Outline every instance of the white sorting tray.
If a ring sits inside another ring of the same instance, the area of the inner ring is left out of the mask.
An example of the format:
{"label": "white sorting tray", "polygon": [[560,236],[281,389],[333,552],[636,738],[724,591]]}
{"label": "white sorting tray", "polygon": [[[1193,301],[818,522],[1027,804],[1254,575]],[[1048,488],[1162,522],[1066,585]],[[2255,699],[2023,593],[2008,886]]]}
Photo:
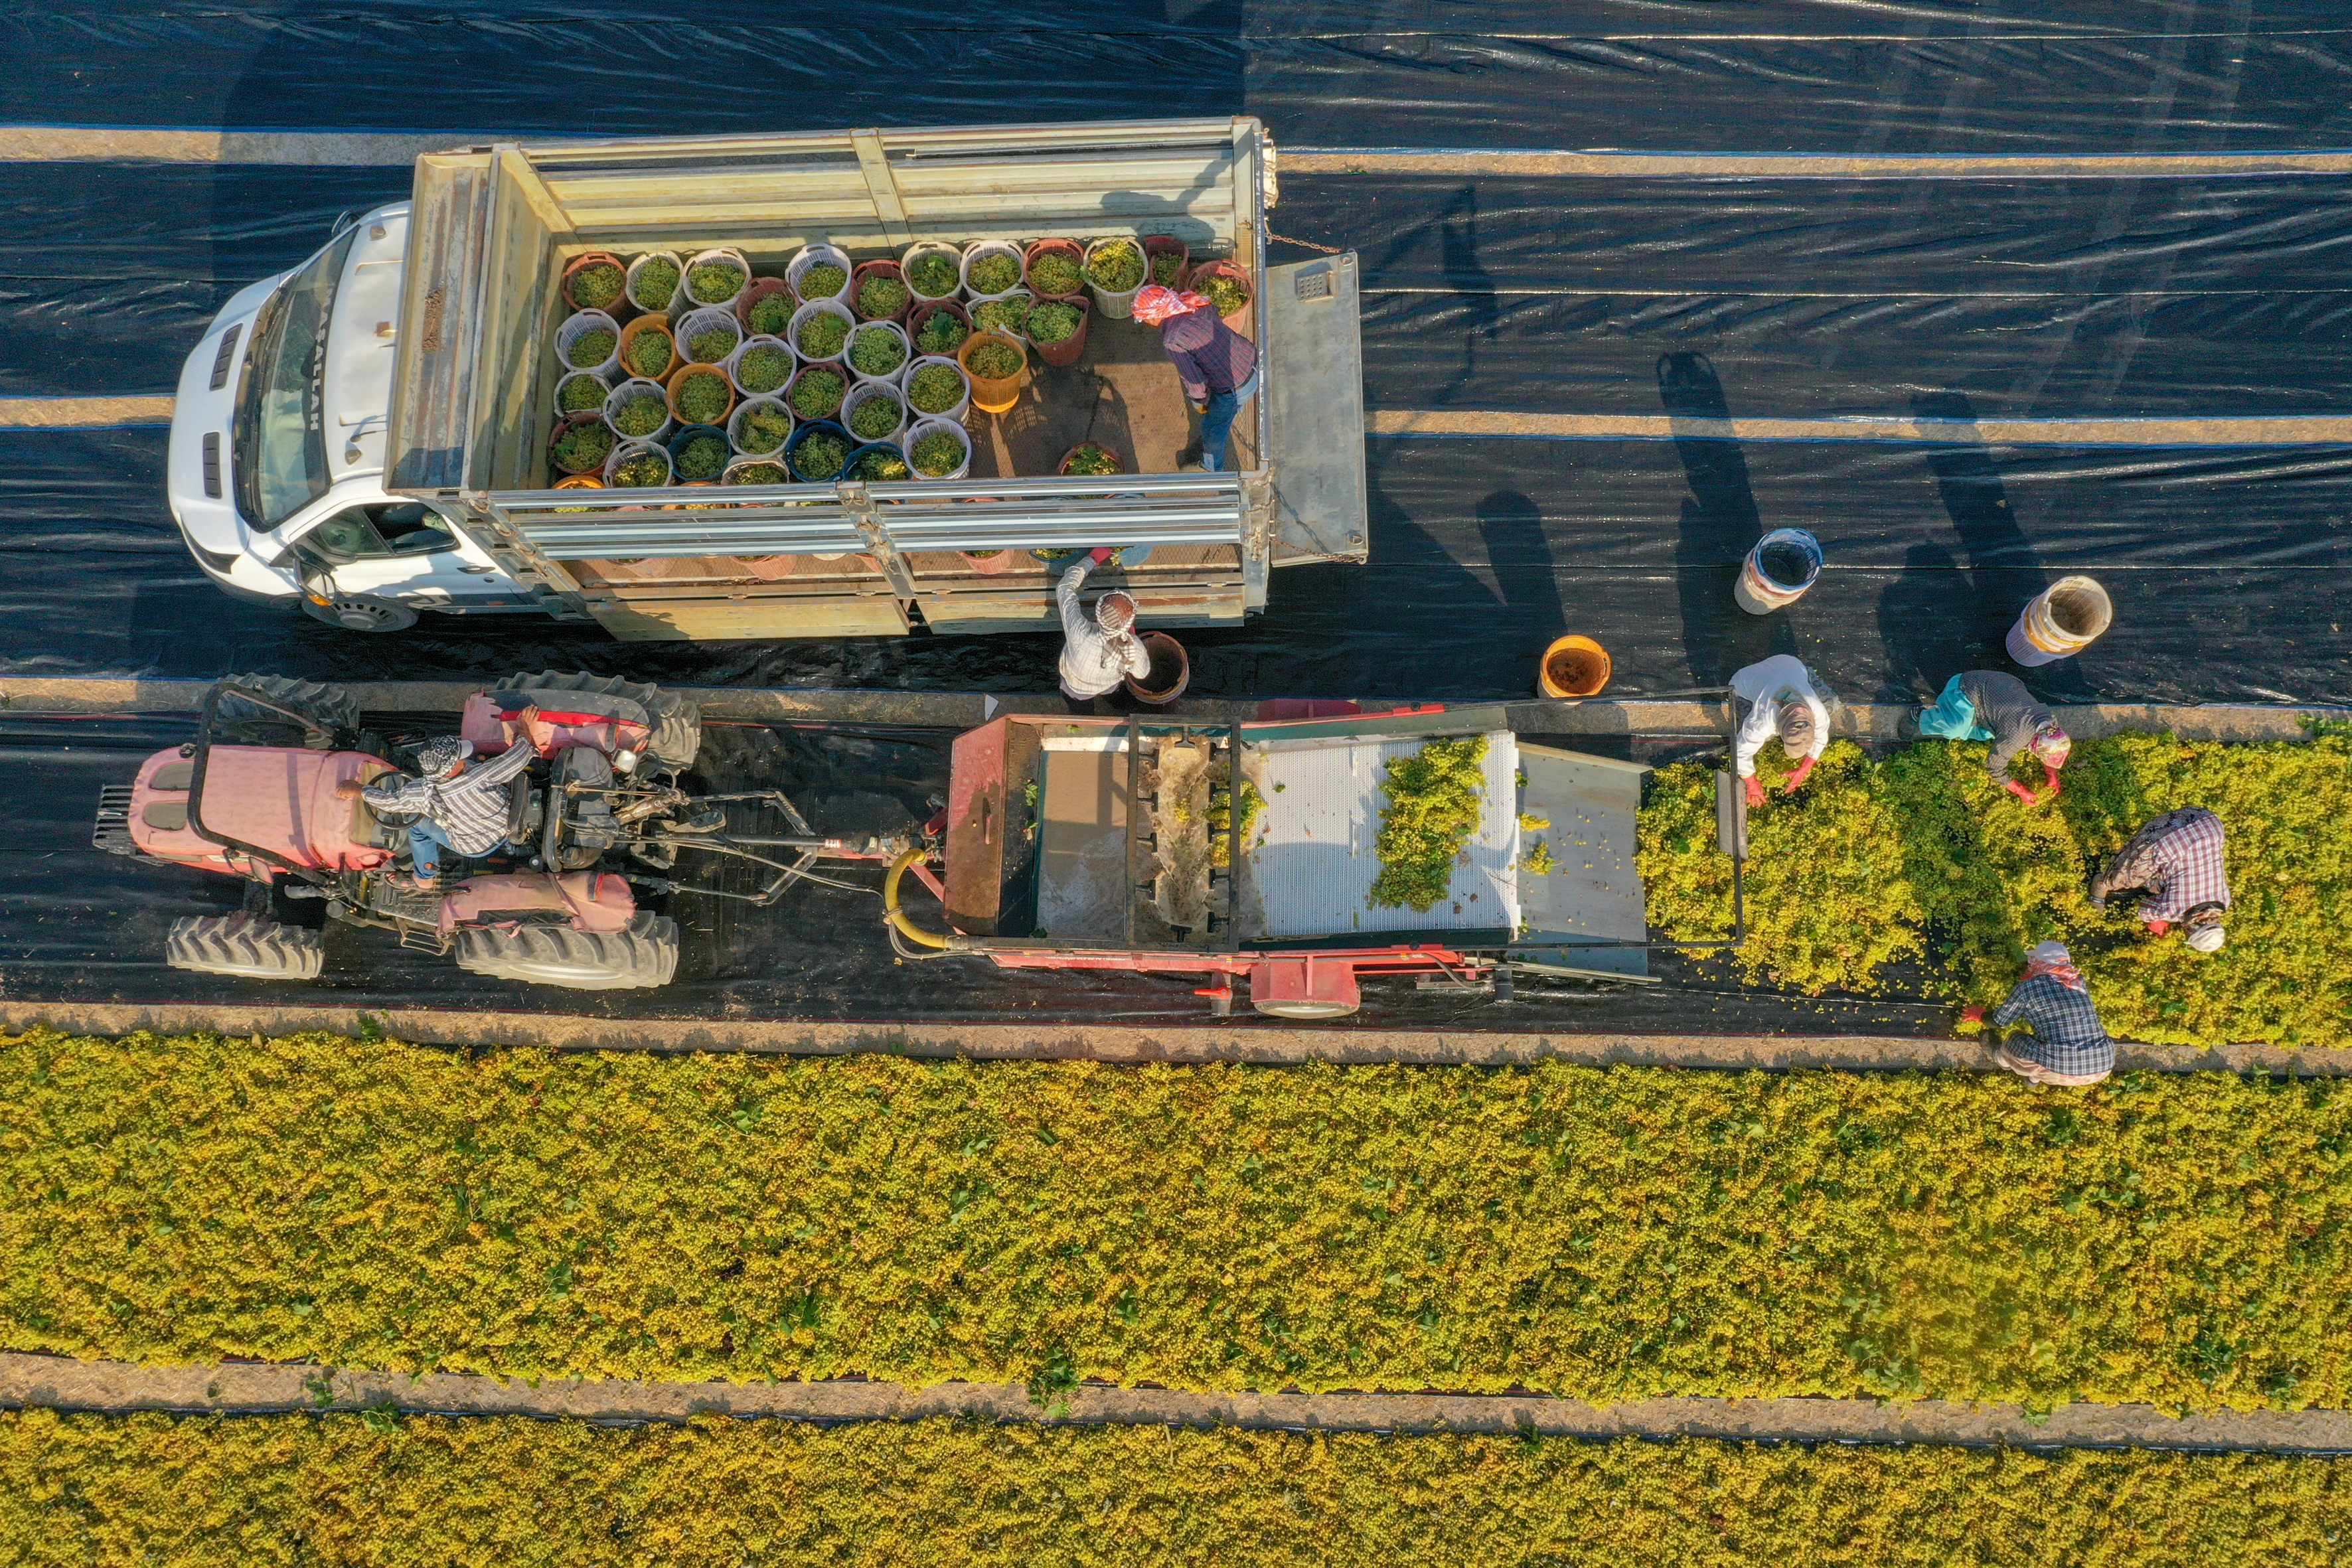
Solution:
{"label": "white sorting tray", "polygon": [[1265,796],[1265,806],[1244,847],[1246,938],[1307,938],[1366,932],[1517,929],[1520,917],[1517,893],[1517,744],[1510,731],[1489,731],[1485,768],[1485,812],[1455,868],[1449,896],[1423,913],[1405,908],[1371,908],[1369,895],[1381,868],[1377,846],[1386,764],[1416,752],[1433,736],[1389,740],[1349,738],[1260,742],[1246,746],[1245,769]]}

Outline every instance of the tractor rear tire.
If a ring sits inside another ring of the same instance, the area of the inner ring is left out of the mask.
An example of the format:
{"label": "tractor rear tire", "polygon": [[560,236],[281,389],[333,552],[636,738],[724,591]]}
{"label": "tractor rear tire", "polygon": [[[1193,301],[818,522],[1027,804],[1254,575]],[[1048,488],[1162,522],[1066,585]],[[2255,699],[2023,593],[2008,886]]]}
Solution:
{"label": "tractor rear tire", "polygon": [[169,967],[194,972],[264,980],[313,980],[320,974],[323,962],[322,932],[278,923],[248,912],[215,917],[185,917],[174,921],[167,937],[165,958]]}
{"label": "tractor rear tire", "polygon": [[582,672],[547,672],[519,674],[499,684],[502,690],[558,693],[573,692],[625,698],[644,707],[653,725],[647,750],[653,756],[674,770],[689,768],[698,752],[699,731],[698,706],[679,696],[654,686]]}
{"label": "tractor rear tire", "polygon": [[677,926],[668,918],[640,911],[625,931],[602,933],[585,932],[562,926],[522,926],[509,931],[477,926],[459,930],[455,950],[459,968],[486,976],[582,990],[659,987],[672,981],[680,952]]}
{"label": "tractor rear tire", "polygon": [[[315,749],[331,749],[331,732],[357,731],[361,718],[360,705],[348,690],[341,686],[268,675],[241,675],[228,678],[237,684],[252,688],[305,716],[315,729],[305,740]],[[230,691],[224,694],[215,711],[218,719],[228,721],[231,730],[257,738],[268,726],[288,727],[291,721]]]}

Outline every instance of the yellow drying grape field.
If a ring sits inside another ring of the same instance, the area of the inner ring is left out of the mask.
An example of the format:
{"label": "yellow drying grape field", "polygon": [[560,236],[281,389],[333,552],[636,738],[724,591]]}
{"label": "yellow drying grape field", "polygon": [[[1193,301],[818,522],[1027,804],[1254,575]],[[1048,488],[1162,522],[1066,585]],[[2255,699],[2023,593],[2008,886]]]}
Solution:
{"label": "yellow drying grape field", "polygon": [[[1931,991],[1959,1003],[1997,1003],[2019,974],[2025,948],[2052,937],[2068,943],[2109,1030],[2124,1039],[2193,1045],[2241,1042],[2342,1046],[2352,1037],[2352,739],[2337,731],[2302,743],[2220,744],[2143,733],[2075,743],[2057,802],[2029,809],[1986,778],[1984,744],[1919,743],[1875,763],[1849,742],[1833,743],[1805,786],[1751,813],[1747,895],[1750,938],[1733,962],[1748,978],[1810,993],[1880,991],[1887,963],[1923,963]],[[2128,895],[2096,911],[2088,903],[2086,880],[2143,822],[2167,809],[2201,805],[2223,818],[2233,900],[2225,949],[2210,957],[2142,937]],[[1711,769],[1687,763],[1658,770],[1642,812],[1638,865],[1648,889],[1651,923],[1685,941],[1730,933],[1731,863],[1716,850]],[[1788,770],[1775,743],[1758,770],[1776,787]]]}
{"label": "yellow drying grape field", "polygon": [[1988,1568],[2278,1568],[2340,1560],[2352,1531],[2352,1460],[2242,1455],[2075,1451],[2052,1456],[1952,1447],[1765,1447],[1698,1440],[1591,1444],[1486,1436],[1389,1436],[1135,1428],[992,1426],[944,1421],[825,1427],[774,1421],[616,1429],[509,1418],[70,1416],[35,1411],[0,1416],[0,1532],[25,1568],[136,1563],[152,1568],[418,1568],[662,1563],[667,1568],[815,1568],[851,1562],[967,1568],[1156,1563],[1222,1568],[1487,1568],[1496,1563],[1575,1563],[1580,1568],[1809,1568],[1817,1564]]}
{"label": "yellow drying grape field", "polygon": [[1531,1388],[1603,1402],[1665,1394],[2149,1401],[2171,1407],[2352,1405],[2352,1081],[2130,1074],[2059,1099],[2002,1076],[1320,1066],[1292,1068],[438,1050],[323,1037],[89,1039],[37,1034],[0,1043],[0,1347],[174,1363],[236,1355],[364,1367],[685,1379],[869,1375],[912,1383],[1092,1376],[1188,1388]]}

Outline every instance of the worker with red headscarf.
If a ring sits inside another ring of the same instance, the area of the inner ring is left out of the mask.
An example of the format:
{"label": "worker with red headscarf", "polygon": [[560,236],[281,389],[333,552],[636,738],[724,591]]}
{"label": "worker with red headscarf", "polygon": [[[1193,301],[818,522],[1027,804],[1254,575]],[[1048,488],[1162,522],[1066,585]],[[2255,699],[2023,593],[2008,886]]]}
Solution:
{"label": "worker with red headscarf", "polygon": [[1259,382],[1258,354],[1250,341],[1226,327],[1211,301],[1201,294],[1151,284],[1139,291],[1132,309],[1137,321],[1160,326],[1163,349],[1179,374],[1189,404],[1200,414],[1199,467],[1213,473],[1225,471],[1225,449],[1233,426],[1243,405],[1256,393]]}

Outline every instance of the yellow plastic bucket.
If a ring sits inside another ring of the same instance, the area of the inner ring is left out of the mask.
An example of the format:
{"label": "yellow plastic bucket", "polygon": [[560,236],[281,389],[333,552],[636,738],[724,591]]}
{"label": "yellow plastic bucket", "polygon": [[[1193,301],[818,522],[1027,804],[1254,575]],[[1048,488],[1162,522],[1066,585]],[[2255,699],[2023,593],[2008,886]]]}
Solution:
{"label": "yellow plastic bucket", "polygon": [[1554,699],[1586,698],[1597,696],[1606,686],[1612,675],[1612,660],[1606,650],[1595,640],[1580,635],[1564,635],[1548,646],[1539,667],[1539,689],[1545,697]]}

